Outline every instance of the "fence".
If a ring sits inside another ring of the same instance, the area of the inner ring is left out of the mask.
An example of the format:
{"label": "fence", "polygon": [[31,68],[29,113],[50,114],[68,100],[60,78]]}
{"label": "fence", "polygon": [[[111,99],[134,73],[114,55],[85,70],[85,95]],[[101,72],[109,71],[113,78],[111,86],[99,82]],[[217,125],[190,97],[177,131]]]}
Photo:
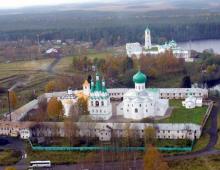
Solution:
{"label": "fence", "polygon": [[[112,151],[116,152],[127,151],[144,151],[145,149],[145,147],[114,147],[110,146],[98,147],[97,146],[93,147],[84,147],[86,146],[80,147],[63,147],[45,146],[47,147],[41,146],[33,146],[30,140],[29,140],[32,150],[37,151]],[[177,151],[188,152],[192,151],[194,143],[194,141],[193,140],[191,146],[187,147],[157,147],[158,150],[163,151]]]}

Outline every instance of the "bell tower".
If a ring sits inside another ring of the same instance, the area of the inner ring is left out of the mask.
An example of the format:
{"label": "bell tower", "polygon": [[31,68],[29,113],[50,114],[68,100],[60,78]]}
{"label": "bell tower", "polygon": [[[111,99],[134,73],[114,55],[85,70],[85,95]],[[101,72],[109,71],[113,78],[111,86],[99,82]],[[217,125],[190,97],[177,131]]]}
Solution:
{"label": "bell tower", "polygon": [[147,27],[145,31],[145,49],[151,49],[151,36],[150,29]]}

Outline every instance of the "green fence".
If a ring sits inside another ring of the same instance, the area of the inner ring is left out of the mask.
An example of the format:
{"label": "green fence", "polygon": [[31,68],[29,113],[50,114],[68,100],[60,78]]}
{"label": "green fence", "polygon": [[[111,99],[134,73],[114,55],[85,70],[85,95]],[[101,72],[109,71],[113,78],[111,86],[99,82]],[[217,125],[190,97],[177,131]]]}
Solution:
{"label": "green fence", "polygon": [[[50,146],[52,147],[44,146],[33,146],[31,142],[30,140],[30,143],[33,151],[113,151],[117,152],[124,151],[144,151],[145,149],[145,147],[114,147],[110,146],[98,147],[84,147],[86,146],[80,147],[58,147]],[[194,141],[192,141],[192,145],[189,147],[157,147],[158,150],[163,151],[179,151],[188,152],[192,151],[193,145],[194,145]]]}

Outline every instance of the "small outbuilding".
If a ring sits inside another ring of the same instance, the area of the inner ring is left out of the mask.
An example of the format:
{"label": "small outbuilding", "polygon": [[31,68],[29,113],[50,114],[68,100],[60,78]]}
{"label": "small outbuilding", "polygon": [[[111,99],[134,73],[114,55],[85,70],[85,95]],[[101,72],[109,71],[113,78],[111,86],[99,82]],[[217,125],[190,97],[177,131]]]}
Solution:
{"label": "small outbuilding", "polygon": [[182,100],[182,104],[185,108],[190,109],[192,109],[196,107],[202,107],[202,102],[203,104],[202,99],[203,98],[197,98],[193,96],[191,96],[187,97],[183,102]]}

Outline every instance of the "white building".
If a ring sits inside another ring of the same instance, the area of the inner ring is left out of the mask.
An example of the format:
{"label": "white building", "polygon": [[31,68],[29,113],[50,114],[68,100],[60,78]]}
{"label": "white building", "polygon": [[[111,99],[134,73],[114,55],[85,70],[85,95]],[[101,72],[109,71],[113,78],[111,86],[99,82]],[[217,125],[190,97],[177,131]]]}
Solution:
{"label": "white building", "polygon": [[105,81],[104,79],[101,81],[99,73],[96,73],[96,81],[95,85],[93,79],[91,82],[91,87],[90,94],[88,102],[88,109],[90,113],[92,119],[99,120],[108,120],[112,115],[112,106],[110,102],[110,98],[109,94],[106,89],[105,85]]}
{"label": "white building", "polygon": [[196,107],[202,107],[203,103],[202,100],[203,102],[202,98],[197,98],[194,96],[191,96],[187,97],[183,102],[182,100],[182,104],[185,108],[190,109],[192,109]]}
{"label": "white building", "polygon": [[62,102],[64,110],[64,116],[69,116],[70,110],[73,105],[77,102],[77,98],[72,90],[69,89],[67,92],[67,94],[59,98],[60,101]]}
{"label": "white building", "polygon": [[165,43],[166,44],[161,45],[155,44],[157,45],[152,45],[151,42],[151,36],[150,29],[148,28],[146,28],[145,33],[145,44],[143,48],[140,44],[141,43],[135,42],[137,43],[127,43],[126,45],[126,49],[128,57],[132,57],[134,55],[138,57],[136,58],[139,58],[141,54],[148,55],[146,54],[153,55],[157,55],[163,53],[164,53],[167,51],[172,51],[174,56],[177,58],[181,58],[185,60],[185,62],[191,62],[195,61],[191,57],[190,51],[182,49],[176,45],[178,44],[173,40]]}
{"label": "white building", "polygon": [[126,46],[127,55],[130,57],[132,57],[134,55],[139,58],[140,56],[143,52],[143,50],[140,44],[141,43],[135,42],[137,43],[127,43]]}
{"label": "white building", "polygon": [[133,119],[135,120],[139,120],[147,117],[164,116],[166,112],[169,107],[169,100],[167,99],[160,99],[159,91],[156,89],[154,90],[150,89],[146,89],[145,86],[146,79],[147,79],[145,74],[144,74],[139,71],[140,72],[136,73],[133,77],[133,80],[135,84],[135,89],[131,89],[126,92],[123,97],[123,105],[122,103],[123,109],[123,114],[125,118]]}
{"label": "white building", "polygon": [[151,38],[150,29],[147,27],[145,31],[145,49],[151,49]]}

